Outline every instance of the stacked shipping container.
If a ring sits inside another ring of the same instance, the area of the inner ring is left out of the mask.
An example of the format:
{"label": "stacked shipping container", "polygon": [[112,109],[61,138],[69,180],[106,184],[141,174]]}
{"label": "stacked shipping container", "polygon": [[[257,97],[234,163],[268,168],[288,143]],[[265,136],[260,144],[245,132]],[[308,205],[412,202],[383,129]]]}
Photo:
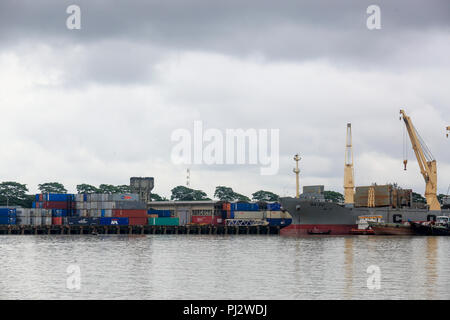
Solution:
{"label": "stacked shipping container", "polygon": [[76,217],[81,218],[101,218],[97,220],[71,219],[68,223],[73,225],[78,223],[81,225],[91,224],[112,225],[147,225],[147,215],[146,204],[140,201],[137,194],[78,194],[75,196],[76,204]]}
{"label": "stacked shipping container", "polygon": [[[67,194],[47,193],[45,194],[37,194],[36,197],[35,202],[33,202],[33,208],[38,209],[46,209],[51,211],[51,224],[58,225],[62,225],[65,218],[69,216],[73,216],[75,209],[75,203],[74,205],[75,195],[73,194]],[[44,223],[41,224],[47,224],[47,219],[48,217],[46,211],[42,216]],[[36,215],[35,223],[38,223],[38,215]]]}
{"label": "stacked shipping container", "polygon": [[151,209],[147,211],[148,217],[148,224],[151,225],[157,225],[164,226],[164,225],[168,226],[179,225],[179,218],[177,217],[172,217],[172,211],[170,210],[161,210]]}

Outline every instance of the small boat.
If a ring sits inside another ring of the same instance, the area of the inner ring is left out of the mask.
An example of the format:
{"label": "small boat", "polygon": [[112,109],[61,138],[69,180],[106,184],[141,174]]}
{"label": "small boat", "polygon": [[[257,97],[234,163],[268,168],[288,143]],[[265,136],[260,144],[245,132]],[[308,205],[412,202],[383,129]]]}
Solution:
{"label": "small boat", "polygon": [[307,231],[308,234],[313,235],[327,235],[331,233],[331,230],[323,230],[316,228],[312,229],[311,229]]}
{"label": "small boat", "polygon": [[374,232],[375,235],[415,235],[414,231],[411,227],[411,223],[383,223],[368,221],[368,223]]}

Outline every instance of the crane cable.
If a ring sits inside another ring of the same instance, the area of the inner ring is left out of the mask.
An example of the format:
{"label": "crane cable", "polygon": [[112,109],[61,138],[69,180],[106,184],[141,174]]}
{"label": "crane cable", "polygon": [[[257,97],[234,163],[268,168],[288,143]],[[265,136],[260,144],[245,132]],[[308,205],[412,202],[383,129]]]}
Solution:
{"label": "crane cable", "polygon": [[431,161],[434,160],[434,157],[430,150],[418,132],[415,127],[413,127],[421,145],[423,152],[427,161]]}
{"label": "crane cable", "polygon": [[407,146],[406,125],[404,125],[403,128],[403,156],[404,170],[407,170],[406,167],[408,160],[408,154],[407,150],[408,150]]}

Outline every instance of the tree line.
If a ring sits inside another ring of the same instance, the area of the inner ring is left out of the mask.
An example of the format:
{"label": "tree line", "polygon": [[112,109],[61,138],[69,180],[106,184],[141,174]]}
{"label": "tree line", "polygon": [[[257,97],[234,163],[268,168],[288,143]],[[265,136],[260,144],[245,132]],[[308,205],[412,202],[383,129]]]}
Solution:
{"label": "tree line", "polygon": [[[20,206],[30,208],[34,200],[36,196],[28,194],[29,191],[26,184],[10,181],[0,183],[0,206]],[[252,193],[251,198],[236,192],[230,187],[224,186],[216,186],[214,194],[214,198],[222,201],[269,201],[279,201],[280,196],[270,191],[260,190]],[[171,190],[170,200],[179,201],[193,201],[212,200],[204,191],[192,189],[188,187],[179,185]],[[129,185],[121,185],[101,184],[97,187],[89,184],[80,184],[76,186],[77,193],[85,193],[89,194],[96,193],[110,194],[119,193],[130,193],[131,189]],[[67,193],[67,190],[62,183],[55,182],[48,182],[37,185],[40,193]],[[334,191],[324,191],[325,200],[337,203],[344,203],[344,197],[341,193]],[[426,199],[420,194],[413,192],[413,202],[419,202],[426,203]],[[169,199],[152,192],[151,197],[152,201],[166,201]],[[441,203],[445,195],[439,193],[438,199]]]}

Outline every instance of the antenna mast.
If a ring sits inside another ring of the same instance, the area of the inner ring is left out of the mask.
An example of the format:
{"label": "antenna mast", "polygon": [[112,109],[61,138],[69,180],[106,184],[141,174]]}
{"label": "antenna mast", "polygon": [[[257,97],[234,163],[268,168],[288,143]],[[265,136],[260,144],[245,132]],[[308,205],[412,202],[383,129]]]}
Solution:
{"label": "antenna mast", "polygon": [[299,166],[298,164],[301,159],[297,153],[294,157],[294,159],[296,162],[296,168],[293,169],[293,171],[296,175],[296,198],[299,198],[300,193],[299,190],[299,175],[300,169],[299,171]]}

